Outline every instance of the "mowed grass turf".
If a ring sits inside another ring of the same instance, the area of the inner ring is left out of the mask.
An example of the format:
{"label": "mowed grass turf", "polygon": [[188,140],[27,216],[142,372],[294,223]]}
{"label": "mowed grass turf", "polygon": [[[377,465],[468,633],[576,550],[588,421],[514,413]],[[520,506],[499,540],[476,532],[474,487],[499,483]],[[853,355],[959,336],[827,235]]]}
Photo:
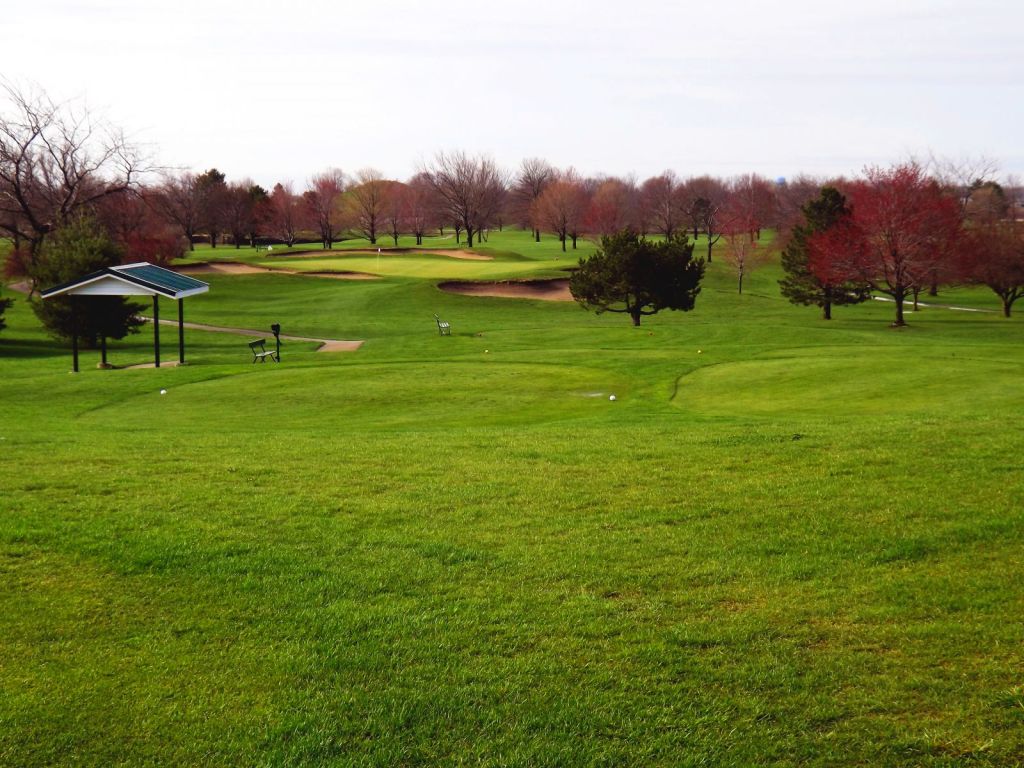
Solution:
{"label": "mowed grass turf", "polygon": [[[83,373],[70,375],[68,350],[48,340],[20,297],[0,335],[0,764],[513,765],[1014,765],[1024,760],[1024,516],[1021,325],[993,314],[930,309],[908,315],[909,329],[890,331],[891,304],[839,308],[829,324],[779,298],[773,267],[756,272],[740,297],[726,266],[715,260],[693,313],[661,313],[634,330],[623,315],[594,316],[571,304],[449,295],[408,273],[360,283],[283,275],[211,276],[211,293],[185,302],[188,320],[251,328],[281,322],[286,333],[367,340],[359,352],[326,354],[307,343],[286,343],[281,365],[251,365],[244,336],[189,331],[189,366],[180,369],[96,371],[94,351],[83,353]],[[110,346],[115,363],[146,362],[152,341],[147,332]],[[997,307],[983,292],[965,290],[932,300]],[[453,336],[438,337],[433,312],[453,322]],[[174,356],[172,328],[165,328],[166,359]]]}

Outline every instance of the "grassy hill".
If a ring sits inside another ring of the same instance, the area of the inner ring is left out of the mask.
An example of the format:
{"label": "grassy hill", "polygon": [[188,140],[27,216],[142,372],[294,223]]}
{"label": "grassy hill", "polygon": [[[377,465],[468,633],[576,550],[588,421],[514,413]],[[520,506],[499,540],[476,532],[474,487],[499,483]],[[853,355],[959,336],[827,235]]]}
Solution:
{"label": "grassy hill", "polygon": [[[549,237],[536,249],[526,233],[506,232],[479,249],[491,262],[405,254],[304,258],[200,248],[189,261],[228,258],[381,274],[377,281],[346,281],[287,274],[211,275],[211,293],[185,301],[187,320],[249,329],[281,323],[286,334],[367,341],[357,353],[319,353],[313,343],[287,342],[280,365],[253,365],[242,336],[190,330],[188,367],[97,371],[86,351],[81,374],[70,375],[70,351],[49,339],[19,297],[0,339],[0,764],[605,765],[892,765],[1015,764],[1024,761],[1024,592],[1024,444],[1021,328],[1019,319],[932,308],[908,314],[909,328],[890,330],[891,304],[839,307],[831,323],[780,298],[775,266],[749,275],[741,297],[725,264],[713,262],[693,313],[661,313],[633,329],[624,315],[590,315],[574,304],[452,295],[435,287],[440,280],[556,275],[576,260]],[[149,329],[110,348],[111,361],[125,365],[151,358]],[[965,288],[930,301],[997,310],[995,296]],[[453,323],[452,337],[438,337],[434,312]]]}

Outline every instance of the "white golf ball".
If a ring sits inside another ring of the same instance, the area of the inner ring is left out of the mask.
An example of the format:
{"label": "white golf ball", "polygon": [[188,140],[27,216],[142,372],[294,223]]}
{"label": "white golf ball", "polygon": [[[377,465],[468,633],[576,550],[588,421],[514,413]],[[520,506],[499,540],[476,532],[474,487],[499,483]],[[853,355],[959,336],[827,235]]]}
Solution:
{"label": "white golf ball", "polygon": [[165,389],[161,389],[160,392],[161,395],[165,395],[167,392],[167,390]]}
{"label": "white golf ball", "polygon": [[616,401],[617,397],[613,394],[609,396],[609,400],[612,401]]}

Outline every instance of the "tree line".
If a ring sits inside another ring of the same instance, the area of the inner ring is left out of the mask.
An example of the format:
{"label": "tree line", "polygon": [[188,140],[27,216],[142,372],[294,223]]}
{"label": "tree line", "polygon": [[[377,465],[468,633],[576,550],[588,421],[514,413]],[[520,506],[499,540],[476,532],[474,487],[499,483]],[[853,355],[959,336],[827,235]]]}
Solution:
{"label": "tree line", "polygon": [[[514,172],[500,167],[490,157],[457,151],[438,153],[406,180],[390,179],[371,167],[348,173],[333,167],[312,176],[300,187],[283,180],[268,190],[243,176],[233,180],[215,167],[200,173],[156,168],[120,131],[85,110],[53,102],[42,92],[23,92],[6,85],[8,108],[0,116],[0,230],[13,240],[14,249],[6,264],[7,275],[28,277],[34,289],[53,268],[44,268],[47,246],[59,230],[85,216],[117,247],[104,251],[127,259],[167,263],[202,241],[214,247],[252,247],[315,241],[328,250],[341,239],[358,236],[374,246],[409,235],[420,245],[428,235],[451,235],[468,249],[507,225],[529,230],[538,242],[544,235],[557,238],[565,252],[582,238],[610,237],[624,231],[671,240],[683,235],[703,238],[700,255],[709,263],[719,254],[734,268],[740,293],[746,273],[779,250],[787,273],[781,289],[793,302],[818,304],[828,318],[832,306],[862,299],[871,291],[885,293],[897,301],[897,323],[903,323],[902,300],[955,283],[972,282],[990,286],[1000,297],[1007,315],[1024,287],[1024,247],[1018,186],[998,184],[989,163],[906,163],[887,169],[867,169],[860,179],[801,177],[771,180],[753,173],[724,178],[705,175],[684,178],[669,170],[649,178],[583,175],[538,158],[525,158]],[[772,248],[765,247],[760,236],[765,229],[775,233]]]}

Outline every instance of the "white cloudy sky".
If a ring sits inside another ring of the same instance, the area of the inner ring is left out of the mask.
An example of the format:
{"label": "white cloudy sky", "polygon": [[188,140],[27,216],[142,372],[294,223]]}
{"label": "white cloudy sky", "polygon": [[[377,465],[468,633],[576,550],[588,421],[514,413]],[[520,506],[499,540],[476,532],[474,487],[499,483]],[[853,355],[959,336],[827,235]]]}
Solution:
{"label": "white cloudy sky", "polygon": [[440,148],[487,152],[511,168],[528,155],[583,171],[650,175],[670,167],[682,175],[752,171],[768,174],[855,172],[867,163],[886,163],[912,154],[985,155],[997,159],[1004,173],[1024,174],[1024,5],[1017,0],[863,0],[859,2],[720,0],[617,0],[504,2],[384,0],[376,2],[175,0],[26,0],[4,10],[0,39],[0,74],[14,82],[34,81],[58,98],[80,97],[154,148],[161,163],[203,169],[216,165],[231,178],[249,176],[266,185],[285,178],[298,182],[331,165],[351,171],[369,165],[403,178]]}

